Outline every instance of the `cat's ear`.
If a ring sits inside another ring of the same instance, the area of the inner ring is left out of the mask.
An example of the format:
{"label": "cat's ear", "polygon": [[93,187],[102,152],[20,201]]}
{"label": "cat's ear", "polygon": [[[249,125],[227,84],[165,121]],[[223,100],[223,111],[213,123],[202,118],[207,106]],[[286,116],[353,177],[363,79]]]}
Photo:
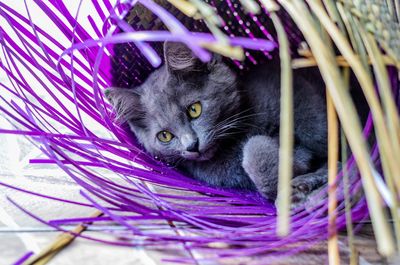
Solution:
{"label": "cat's ear", "polygon": [[104,94],[115,110],[117,115],[117,120],[121,122],[129,121],[129,122],[141,127],[145,114],[143,106],[140,100],[140,95],[138,89],[129,89],[110,87],[105,90]]}
{"label": "cat's ear", "polygon": [[206,69],[206,64],[202,63],[193,53],[186,45],[179,42],[164,42],[164,55],[165,61],[168,71],[173,72],[183,72],[200,71]]}

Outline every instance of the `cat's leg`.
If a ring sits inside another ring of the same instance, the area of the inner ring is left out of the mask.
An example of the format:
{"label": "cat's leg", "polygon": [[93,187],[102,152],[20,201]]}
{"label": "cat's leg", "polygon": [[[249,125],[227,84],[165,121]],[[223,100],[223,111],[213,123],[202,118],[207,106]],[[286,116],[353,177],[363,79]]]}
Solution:
{"label": "cat's leg", "polygon": [[243,156],[242,165],[244,169],[253,182],[254,182],[257,189],[260,193],[269,199],[275,200],[277,193],[277,180],[279,157],[279,150],[278,139],[262,135],[258,135],[250,138],[245,144],[243,150]]}
{"label": "cat's leg", "polygon": [[[263,135],[257,135],[250,138],[245,144],[243,150],[242,166],[248,175],[252,180],[260,193],[269,199],[275,200],[277,195],[278,174],[279,164],[279,139]],[[293,166],[294,174],[297,175],[306,173],[309,169],[312,157],[311,153],[306,149],[297,146],[294,151],[293,162]]]}

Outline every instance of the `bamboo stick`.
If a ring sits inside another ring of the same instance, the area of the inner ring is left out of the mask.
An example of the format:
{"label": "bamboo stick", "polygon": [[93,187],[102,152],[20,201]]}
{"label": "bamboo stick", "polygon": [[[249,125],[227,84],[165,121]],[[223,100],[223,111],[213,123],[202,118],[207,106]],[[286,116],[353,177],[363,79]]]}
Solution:
{"label": "bamboo stick", "polygon": [[347,33],[348,36],[350,41],[352,44],[354,49],[355,49],[356,51],[357,47],[355,47],[356,42],[355,40],[354,33],[352,29],[350,21],[346,13],[342,3],[339,1],[337,1],[336,4],[337,11],[339,12],[339,16],[340,15],[344,25],[345,29],[342,29],[342,31]]}
{"label": "bamboo stick", "polygon": [[280,8],[278,4],[273,0],[260,0],[260,1],[266,10],[268,10],[268,12],[274,12],[279,10]]}
{"label": "bamboo stick", "polygon": [[338,170],[337,169],[339,140],[338,139],[338,123],[336,114],[332,99],[328,89],[327,96],[327,108],[328,130],[328,236],[329,234],[328,243],[328,250],[329,264],[335,264],[339,265],[340,263],[337,232],[336,223],[337,211],[336,213],[337,205],[337,200],[336,196],[337,188],[336,178]]}
{"label": "bamboo stick", "polygon": [[[315,58],[313,57],[310,57],[306,58],[301,58],[293,59],[292,62],[292,67],[293,69],[306,68],[310,67],[317,66],[317,62]],[[391,57],[384,55],[382,55],[383,63],[388,66],[394,66],[400,69],[400,64],[395,65],[397,64],[396,63]],[[340,56],[336,56],[336,64],[342,67],[348,67],[350,66],[346,59],[343,56],[339,55]],[[369,59],[367,63],[372,64],[371,60]]]}
{"label": "bamboo stick", "polygon": [[400,2],[395,0],[394,1],[395,7],[397,19],[398,22],[400,22]]}
{"label": "bamboo stick", "polygon": [[291,61],[288,40],[283,25],[275,12],[271,13],[271,18],[278,34],[278,39],[280,46],[279,52],[281,63],[281,99],[280,130],[279,169],[278,193],[277,204],[277,210],[278,214],[277,219],[277,234],[280,236],[285,236],[289,234],[290,230],[290,216],[291,194],[291,182],[293,171],[293,144],[294,140],[293,131],[293,99],[292,76]]}
{"label": "bamboo stick", "polygon": [[[215,43],[200,43],[200,46],[204,47],[211,51],[236,60],[244,60],[245,57],[243,49],[240,47],[234,47],[229,44],[227,36],[219,29],[220,20],[212,8],[206,3],[202,1],[198,0],[168,0],[170,3],[186,15],[195,19],[203,19],[209,29],[218,41]],[[249,8],[254,12],[256,7],[254,5],[259,6],[254,3],[247,3]]]}
{"label": "bamboo stick", "polygon": [[366,70],[368,67],[368,60],[366,51],[363,43],[354,24],[353,16],[349,15],[352,13],[349,10],[349,6],[348,2],[344,3],[345,7],[339,0],[336,4],[339,12],[341,15],[346,28],[348,33],[349,39],[357,56],[359,56],[361,61],[365,68]]}
{"label": "bamboo stick", "polygon": [[166,0],[169,2],[178,9],[184,14],[189,17],[194,17],[192,18],[198,19],[198,10],[196,6],[195,6],[191,3],[185,0]]}
{"label": "bamboo stick", "polygon": [[[86,224],[81,224],[71,231],[73,233],[66,232],[62,233],[53,243],[36,255],[29,258],[29,259],[22,263],[22,265],[42,265],[46,264],[56,255],[71,243],[76,237],[76,235],[81,233],[86,230],[87,226]],[[90,217],[99,217],[104,213],[97,211]]]}
{"label": "bamboo stick", "polygon": [[[358,254],[354,242],[354,234],[353,229],[351,208],[350,193],[349,187],[350,183],[349,173],[347,167],[347,159],[348,155],[347,150],[347,143],[345,135],[343,130],[341,127],[341,150],[343,182],[343,187],[345,208],[346,224],[346,229],[348,241],[350,252],[350,265],[358,265]],[[350,68],[347,67],[343,69],[343,74],[345,82],[346,87],[345,88],[349,91],[350,83]]]}
{"label": "bamboo stick", "polygon": [[260,11],[260,7],[256,1],[252,0],[240,0],[241,5],[243,6],[246,11],[254,14],[258,14]]}
{"label": "bamboo stick", "polygon": [[335,4],[332,0],[323,0],[324,5],[329,15],[335,23],[337,23],[343,32],[345,27],[344,24]]}

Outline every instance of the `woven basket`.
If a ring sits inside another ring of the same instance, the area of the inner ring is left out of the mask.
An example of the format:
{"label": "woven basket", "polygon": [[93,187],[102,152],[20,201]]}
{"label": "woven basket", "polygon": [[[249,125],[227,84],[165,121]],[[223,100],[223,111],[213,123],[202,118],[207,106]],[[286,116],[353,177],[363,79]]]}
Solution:
{"label": "woven basket", "polygon": [[[16,128],[0,132],[27,135],[39,146],[47,158],[36,160],[31,163],[54,163],[66,172],[82,189],[80,200],[68,201],[53,197],[49,199],[96,208],[95,216],[72,219],[43,220],[13,200],[15,205],[31,217],[65,232],[60,225],[79,222],[89,222],[95,226],[106,220],[121,226],[121,232],[103,231],[105,237],[91,237],[81,233],[84,227],[74,231],[72,235],[107,244],[123,246],[144,246],[163,249],[181,244],[190,252],[200,253],[201,257],[179,257],[169,261],[189,263],[199,262],[247,262],[264,263],[270,255],[277,257],[291,255],[330,237],[329,257],[331,261],[338,257],[337,230],[351,227],[351,221],[359,222],[371,215],[380,252],[385,255],[393,254],[395,245],[386,218],[383,201],[392,209],[397,209],[399,181],[395,179],[397,166],[393,159],[400,149],[398,136],[394,133],[398,129],[399,89],[398,75],[399,59],[398,48],[399,18],[394,11],[389,17],[384,14],[387,3],[365,2],[369,14],[365,18],[361,1],[357,5],[344,1],[333,5],[333,1],[326,1],[324,6],[318,1],[279,1],[281,7],[272,1],[259,1],[265,4],[258,15],[245,12],[239,0],[188,1],[194,5],[204,3],[214,7],[222,21],[221,31],[228,37],[240,37],[256,45],[261,39],[265,43],[280,42],[280,53],[245,49],[245,61],[226,59],[239,69],[274,58],[283,60],[290,53],[292,59],[288,65],[294,68],[318,66],[327,85],[329,124],[336,124],[336,111],[354,155],[348,157],[345,168],[353,172],[359,169],[362,177],[343,181],[346,172],[330,176],[330,185],[341,191],[335,200],[334,188],[329,190],[329,201],[324,190],[316,200],[321,199],[312,212],[302,210],[292,213],[290,220],[291,233],[283,237],[277,235],[281,225],[290,219],[278,215],[273,205],[257,195],[208,187],[187,177],[147,155],[125,127],[114,122],[112,109],[103,98],[103,89],[112,86],[132,88],[142,83],[157,65],[150,63],[138,47],[138,43],[148,43],[162,61],[162,40],[151,42],[155,36],[147,32],[168,31],[159,15],[171,15],[189,31],[209,33],[210,25],[182,13],[175,1],[139,1],[132,7],[129,3],[113,5],[107,0],[100,4],[92,0],[94,18],[103,23],[90,21],[96,35],[90,35],[61,1],[40,2],[36,4],[71,43],[65,47],[43,29],[34,26],[31,19],[0,3],[0,13],[12,30],[2,29],[0,37],[4,60],[1,66],[16,86],[1,85],[5,93],[10,93],[19,100],[13,102],[1,96],[4,103],[0,109]],[[367,120],[363,134],[344,81],[352,69],[371,106],[372,116]],[[54,255],[74,238],[67,234],[52,247],[30,260],[39,260]],[[173,228],[184,232],[167,235],[145,230],[147,223],[157,224],[161,221]],[[364,139],[374,129],[377,133],[378,143],[367,148]],[[118,20],[128,22],[134,32],[128,36],[116,26]],[[396,235],[400,235],[397,211],[392,211]],[[28,189],[19,189],[0,181],[0,185],[48,198]],[[374,24],[382,15],[385,19],[382,25],[389,25],[389,30],[379,33],[382,24]],[[32,87],[26,81],[27,75],[40,85]],[[335,173],[336,161],[330,161],[330,171]],[[385,181],[378,174],[382,165]],[[21,65],[25,72],[21,74],[15,65]],[[376,80],[371,72],[370,63],[374,67]],[[285,35],[289,45],[285,54]],[[359,196],[362,188],[366,191],[364,196]],[[115,15],[127,12],[123,18]],[[284,30],[278,30],[281,20]],[[346,69],[342,75],[338,66]],[[375,82],[381,97],[376,94]],[[204,38],[214,38],[206,33]],[[329,157],[336,157],[333,150]]]}

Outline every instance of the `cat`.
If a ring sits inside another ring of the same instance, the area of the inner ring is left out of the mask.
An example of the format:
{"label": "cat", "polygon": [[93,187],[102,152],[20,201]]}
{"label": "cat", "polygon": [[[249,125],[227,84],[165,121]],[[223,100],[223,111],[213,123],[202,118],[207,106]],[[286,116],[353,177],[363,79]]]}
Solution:
{"label": "cat", "polygon": [[[257,191],[270,200],[275,200],[277,196],[279,153],[280,97],[280,66],[274,62],[259,66],[243,73],[236,72],[224,60],[221,56],[214,54],[212,60],[204,64],[192,54],[191,50],[181,43],[164,42],[164,65],[152,72],[143,84],[133,89],[115,88],[111,87],[105,91],[106,97],[113,106],[120,121],[127,122],[138,140],[149,153],[177,166],[179,170],[211,186],[253,191]],[[326,166],[322,166],[327,157],[327,130],[325,92],[318,77],[305,71],[295,71],[293,80],[294,102],[294,134],[295,142],[293,158],[292,200],[295,205],[304,201],[310,193],[325,184],[327,180]]]}

